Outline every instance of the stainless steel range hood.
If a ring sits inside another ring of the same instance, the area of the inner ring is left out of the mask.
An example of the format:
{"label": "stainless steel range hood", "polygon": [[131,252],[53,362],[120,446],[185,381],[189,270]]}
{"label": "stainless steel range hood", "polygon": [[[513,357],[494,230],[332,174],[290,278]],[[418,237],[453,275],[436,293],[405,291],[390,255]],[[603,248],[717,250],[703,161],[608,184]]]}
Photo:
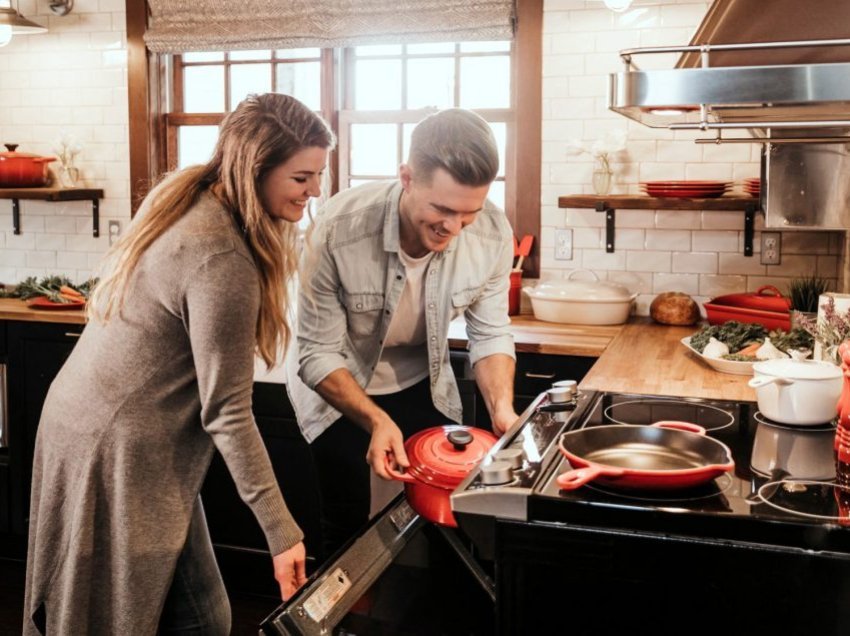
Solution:
{"label": "stainless steel range hood", "polygon": [[[768,227],[837,229],[850,229],[850,185],[850,141],[850,0],[715,0],[688,46],[632,49],[621,52],[625,71],[610,75],[609,108],[646,126],[685,130],[713,131],[713,137],[696,141],[704,143],[764,143],[765,149],[762,170],[762,204]],[[641,70],[640,65],[664,53],[681,54],[674,68],[658,70]]]}

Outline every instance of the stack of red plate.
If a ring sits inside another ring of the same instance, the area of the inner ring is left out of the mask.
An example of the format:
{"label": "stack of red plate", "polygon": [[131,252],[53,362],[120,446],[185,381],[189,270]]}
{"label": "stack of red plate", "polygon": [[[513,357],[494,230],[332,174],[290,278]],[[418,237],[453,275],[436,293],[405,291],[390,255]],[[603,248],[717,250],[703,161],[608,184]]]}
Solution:
{"label": "stack of red plate", "polygon": [[760,188],[761,180],[757,176],[752,178],[748,178],[744,180],[744,192],[754,197],[758,197],[760,194]]}
{"label": "stack of red plate", "polygon": [[713,198],[721,196],[732,188],[732,183],[721,181],[696,180],[653,181],[643,182],[639,185],[644,193],[651,197],[698,198]]}

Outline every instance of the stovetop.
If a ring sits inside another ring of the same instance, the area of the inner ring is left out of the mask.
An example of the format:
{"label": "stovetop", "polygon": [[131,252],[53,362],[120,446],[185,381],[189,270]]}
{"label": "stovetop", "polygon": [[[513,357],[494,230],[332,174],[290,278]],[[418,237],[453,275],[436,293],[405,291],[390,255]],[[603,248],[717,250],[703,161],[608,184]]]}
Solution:
{"label": "stovetop", "polygon": [[[581,392],[573,404],[553,405],[543,393],[523,415],[523,421],[504,437],[480,466],[452,495],[452,505],[456,512],[533,522],[557,522],[638,532],[663,533],[697,537],[702,540],[739,541],[811,550],[825,550],[850,554],[850,474],[839,465],[837,477],[832,442],[835,430],[832,424],[797,429],[764,420],[755,403],[609,393]],[[736,469],[698,487],[667,491],[626,491],[591,483],[572,491],[561,491],[554,480],[571,466],[556,448],[561,432],[614,424],[648,425],[665,419],[702,425],[708,435],[725,443],[732,451]],[[523,464],[514,468],[512,482],[499,484],[488,483],[490,464],[522,449]],[[788,461],[776,460],[780,454]]]}
{"label": "stovetop", "polygon": [[[725,443],[732,451],[736,469],[704,485],[682,490],[660,491],[626,491],[590,483],[574,491],[561,491],[555,481],[558,475],[570,469],[569,461],[556,454],[533,488],[528,503],[528,519],[540,521],[562,521],[640,531],[677,533],[710,539],[749,541],[774,545],[850,553],[850,479],[840,465],[837,480],[832,443],[834,428],[831,424],[797,429],[763,420],[755,403],[605,393],[597,393],[589,400],[586,408],[571,420],[569,430],[613,424],[647,425],[664,420],[691,422],[702,426],[708,435]],[[808,463],[824,469],[816,478],[802,479],[785,469],[794,467],[770,465],[763,456],[753,455],[757,438],[760,445],[779,436],[779,453],[785,453],[792,444],[807,456]]]}

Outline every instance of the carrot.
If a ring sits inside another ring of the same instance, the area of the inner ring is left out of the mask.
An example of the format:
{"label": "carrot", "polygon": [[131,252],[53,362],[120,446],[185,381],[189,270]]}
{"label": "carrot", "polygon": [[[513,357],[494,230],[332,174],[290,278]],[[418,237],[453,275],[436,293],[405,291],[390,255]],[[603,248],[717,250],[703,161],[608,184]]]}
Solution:
{"label": "carrot", "polygon": [[80,295],[73,295],[60,291],[59,296],[67,301],[71,302],[75,302],[77,303],[86,301],[84,297]]}
{"label": "carrot", "polygon": [[756,342],[747,346],[740,350],[735,352],[736,355],[749,356],[755,356],[755,352],[761,347],[762,343]]}
{"label": "carrot", "polygon": [[81,299],[85,297],[77,290],[65,285],[61,285],[59,289],[60,294],[66,297]]}

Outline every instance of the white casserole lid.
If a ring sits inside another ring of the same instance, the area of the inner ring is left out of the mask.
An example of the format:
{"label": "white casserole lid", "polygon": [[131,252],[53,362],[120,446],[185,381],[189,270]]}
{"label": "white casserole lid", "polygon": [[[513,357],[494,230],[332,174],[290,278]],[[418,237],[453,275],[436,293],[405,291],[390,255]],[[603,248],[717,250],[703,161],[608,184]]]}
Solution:
{"label": "white casserole lid", "polygon": [[773,376],[797,380],[822,380],[833,379],[843,377],[841,368],[829,362],[810,360],[796,360],[785,358],[780,358],[756,362],[752,365],[754,372],[769,376]]}
{"label": "white casserole lid", "polygon": [[[529,296],[540,299],[559,300],[618,302],[632,301],[636,295],[631,293],[625,286],[610,281],[599,281],[597,275],[589,270],[573,270],[566,279],[550,279],[540,283],[533,288],[526,289]],[[572,276],[581,272],[590,274],[594,280],[574,280]]]}

